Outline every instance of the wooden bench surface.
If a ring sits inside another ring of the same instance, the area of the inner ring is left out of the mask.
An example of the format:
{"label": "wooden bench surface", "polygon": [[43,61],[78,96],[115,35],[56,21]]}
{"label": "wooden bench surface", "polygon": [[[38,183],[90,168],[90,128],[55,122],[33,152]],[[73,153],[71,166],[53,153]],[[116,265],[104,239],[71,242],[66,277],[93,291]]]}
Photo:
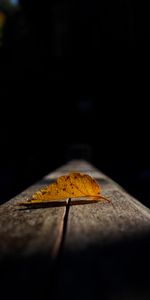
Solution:
{"label": "wooden bench surface", "polygon": [[[43,296],[44,293],[53,297],[65,299],[79,299],[83,298],[92,299],[134,299],[147,299],[150,295],[149,285],[145,270],[145,267],[149,268],[150,232],[150,210],[135,199],[116,183],[95,168],[90,164],[84,161],[72,161],[46,176],[38,183],[6,203],[0,206],[0,281],[6,297],[10,295],[10,288],[12,294],[19,298],[21,293],[24,298],[28,297],[29,289],[31,296],[39,295]],[[103,201],[95,203],[77,205],[73,199],[69,203],[67,199],[62,205],[35,209],[18,206],[17,203],[28,198],[37,190],[53,181],[59,176],[73,171],[77,171],[87,173],[95,178],[101,185],[103,195],[110,199],[111,203]]]}

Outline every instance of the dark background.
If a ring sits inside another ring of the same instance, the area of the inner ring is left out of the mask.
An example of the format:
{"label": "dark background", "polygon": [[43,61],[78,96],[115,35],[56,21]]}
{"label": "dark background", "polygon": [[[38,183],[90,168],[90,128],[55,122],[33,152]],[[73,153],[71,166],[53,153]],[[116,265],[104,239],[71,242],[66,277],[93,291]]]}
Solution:
{"label": "dark background", "polygon": [[10,6],[7,1],[0,1],[0,10],[7,17],[2,30],[0,52],[0,173],[0,203],[3,203],[39,179],[44,175],[72,158],[83,158],[88,160],[127,189],[126,190],[150,208],[149,196],[150,170],[149,145],[149,79],[150,27],[149,8],[145,1],[141,2],[133,1],[83,1],[58,1],[20,0],[19,6]]}

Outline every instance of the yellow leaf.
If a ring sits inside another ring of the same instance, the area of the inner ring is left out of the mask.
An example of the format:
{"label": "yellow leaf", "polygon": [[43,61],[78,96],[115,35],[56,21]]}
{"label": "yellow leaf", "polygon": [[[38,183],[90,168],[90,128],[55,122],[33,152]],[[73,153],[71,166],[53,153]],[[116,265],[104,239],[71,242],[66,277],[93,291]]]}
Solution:
{"label": "yellow leaf", "polygon": [[55,182],[51,184],[47,187],[35,193],[30,200],[26,201],[21,204],[30,204],[46,202],[53,201],[57,201],[69,198],[89,197],[93,197],[93,198],[98,200],[103,199],[107,199],[101,195],[101,190],[99,184],[90,176],[86,174],[80,173],[71,173],[68,175],[62,176],[58,178]]}

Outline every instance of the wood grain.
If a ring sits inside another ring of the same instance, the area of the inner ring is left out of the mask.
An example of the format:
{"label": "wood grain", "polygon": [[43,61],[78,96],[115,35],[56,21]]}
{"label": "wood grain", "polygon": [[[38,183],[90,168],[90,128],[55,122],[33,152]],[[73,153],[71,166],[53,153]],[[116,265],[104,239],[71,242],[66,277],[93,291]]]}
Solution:
{"label": "wood grain", "polygon": [[[131,196],[121,187],[86,161],[74,160],[65,165],[44,177],[42,181],[31,187],[13,199],[0,206],[0,271],[1,293],[4,293],[6,299],[12,296],[16,299],[20,299],[20,294],[22,299],[42,297],[54,299],[91,299],[106,299],[125,300],[130,299],[145,300],[150,299],[149,278],[145,270],[150,268],[149,256],[150,250],[150,210],[143,205]],[[97,203],[92,202],[84,205],[79,199],[71,199],[70,204],[66,206],[41,208],[35,209],[18,206],[20,202],[30,198],[33,193],[54,180],[59,176],[75,171],[83,172],[92,176],[98,181],[102,188],[102,194],[110,199],[110,203],[106,201],[101,201]]]}
{"label": "wood grain", "polygon": [[[59,290],[63,299],[69,299],[70,293],[72,299],[141,299],[139,300],[148,299],[150,295],[149,285],[146,273],[144,270],[146,266],[150,267],[149,259],[150,243],[150,210],[143,205],[131,196],[121,187],[102,173],[85,162],[79,164],[74,162],[69,168],[73,169],[76,165],[76,170],[82,172],[86,172],[90,175],[94,176],[101,186],[103,195],[110,199],[111,203],[104,201],[82,205],[71,205],[69,211],[66,235],[63,251],[60,275],[60,285]],[[73,198],[70,202],[77,202]]]}
{"label": "wood grain", "polygon": [[[35,192],[52,181],[49,179],[43,178],[43,180],[20,194],[6,203],[0,206],[0,271],[1,293],[5,299],[12,297],[14,299],[22,299],[43,297],[43,290],[46,297],[50,293],[51,297],[55,292],[54,288],[55,282],[55,266],[60,247],[62,240],[65,214],[66,210],[65,206],[58,207],[56,206],[41,208],[28,208],[18,205],[23,201],[31,197]],[[51,281],[51,288],[49,291],[49,287]]]}
{"label": "wood grain", "polygon": [[63,222],[65,211],[65,207],[59,207],[41,208],[35,209],[31,208],[27,209],[22,206],[16,204],[20,204],[20,202],[30,198],[35,191],[40,189],[43,185],[43,181],[28,189],[5,204],[1,205],[0,210],[0,259],[2,259],[6,256],[12,256],[17,254],[17,256],[28,255],[39,253],[43,253],[48,251],[50,256],[52,257],[56,255],[58,250],[62,232],[63,228]]}

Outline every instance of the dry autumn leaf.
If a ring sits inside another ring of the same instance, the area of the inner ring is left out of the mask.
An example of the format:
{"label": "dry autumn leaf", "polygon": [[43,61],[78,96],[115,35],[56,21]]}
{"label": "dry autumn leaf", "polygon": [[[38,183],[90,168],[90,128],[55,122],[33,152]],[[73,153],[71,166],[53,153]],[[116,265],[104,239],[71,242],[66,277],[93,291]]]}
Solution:
{"label": "dry autumn leaf", "polygon": [[93,197],[95,199],[99,200],[103,199],[107,200],[106,198],[101,195],[101,190],[99,184],[90,176],[86,174],[80,173],[71,173],[68,175],[62,176],[58,178],[55,182],[51,184],[47,187],[35,193],[30,200],[26,201],[21,204],[30,204],[46,202],[53,201],[57,201],[69,198],[89,197]]}

